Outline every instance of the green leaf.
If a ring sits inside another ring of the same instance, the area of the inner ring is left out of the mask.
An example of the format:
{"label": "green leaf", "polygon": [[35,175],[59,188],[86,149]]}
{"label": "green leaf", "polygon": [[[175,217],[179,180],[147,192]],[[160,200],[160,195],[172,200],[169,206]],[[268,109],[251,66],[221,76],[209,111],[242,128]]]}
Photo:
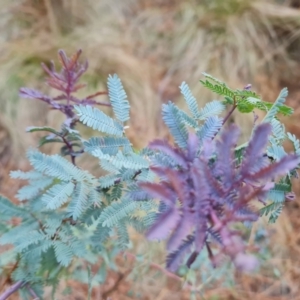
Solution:
{"label": "green leaf", "polygon": [[198,104],[195,97],[193,96],[191,91],[186,83],[187,82],[182,82],[182,83],[179,87],[183,96],[184,96],[186,102],[194,118],[197,119],[199,111],[198,110]]}
{"label": "green leaf", "polygon": [[80,169],[64,158],[58,155],[46,155],[40,152],[36,151],[28,151],[28,157],[31,164],[35,169],[35,170],[45,174],[51,177],[57,178],[63,181],[69,181],[73,179],[79,181],[85,180],[91,182],[95,181],[94,177],[88,172]]}
{"label": "green leaf", "polygon": [[116,118],[122,122],[129,120],[129,112],[130,106],[128,100],[127,102],[127,97],[120,79],[115,73],[113,76],[109,75],[108,80],[108,86],[109,96],[112,106],[114,112],[116,116]]}
{"label": "green leaf", "polygon": [[16,196],[20,201],[29,200],[39,195],[40,192],[51,185],[53,183],[53,179],[52,178],[44,177],[40,176],[40,178],[35,180],[31,180],[29,185],[24,186],[20,189],[19,189],[17,194]]}
{"label": "green leaf", "polygon": [[110,233],[112,229],[108,227],[103,226],[101,222],[99,222],[94,233],[92,237],[92,241],[101,248],[102,244],[106,241],[109,236]]}
{"label": "green leaf", "polygon": [[287,136],[289,140],[293,143],[294,150],[296,154],[300,156],[300,143],[299,141],[294,134],[288,133],[287,132]]}
{"label": "green leaf", "polygon": [[28,217],[28,212],[24,209],[14,204],[9,200],[0,195],[0,215],[1,215],[0,219],[3,220],[7,220],[13,217]]}
{"label": "green leaf", "polygon": [[28,232],[26,235],[20,237],[16,243],[15,244],[15,250],[20,252],[27,248],[31,245],[34,244],[38,244],[39,242],[43,242],[46,238],[45,234],[42,233],[36,230]]}
{"label": "green leaf", "polygon": [[90,127],[101,132],[117,136],[123,136],[123,126],[119,123],[115,121],[104,113],[98,109],[90,106],[79,105],[77,106],[78,105],[74,106],[75,110],[76,110],[81,122],[89,127]]}
{"label": "green leaf", "polygon": [[272,202],[277,203],[282,203],[285,201],[285,197],[286,193],[291,192],[291,186],[288,184],[280,183],[276,183],[274,187],[268,193],[268,199],[272,200]]}
{"label": "green leaf", "polygon": [[181,118],[185,124],[192,128],[197,128],[198,126],[198,125],[197,121],[193,118],[191,117],[183,111],[180,111],[180,114]]}
{"label": "green leaf", "polygon": [[54,129],[50,127],[37,127],[31,126],[26,128],[26,132],[36,132],[43,131],[50,132],[54,134],[59,136],[60,134],[59,132]]}
{"label": "green leaf", "polygon": [[129,236],[126,224],[123,220],[119,222],[117,226],[118,241],[118,245],[121,250],[124,250],[128,248],[129,240]]}
{"label": "green leaf", "polygon": [[85,150],[90,153],[91,153],[95,150],[100,149],[103,153],[113,155],[117,154],[117,153],[120,148],[131,147],[131,144],[129,140],[125,137],[113,137],[108,136],[104,137],[93,137],[84,143]]}
{"label": "green leaf", "polygon": [[275,223],[277,220],[283,209],[283,204],[279,205],[276,209],[277,210],[275,210],[270,213],[269,222],[270,223]]}
{"label": "green leaf", "polygon": [[271,122],[272,119],[276,116],[279,111],[280,107],[282,107],[284,102],[285,102],[286,98],[288,94],[288,92],[287,88],[283,88],[285,89],[282,89],[278,97],[264,118],[262,122]]}
{"label": "green leaf", "polygon": [[52,138],[48,136],[44,136],[46,137],[42,137],[39,141],[39,145],[38,146],[40,147],[46,144],[51,143],[63,143],[62,139],[58,138]]}
{"label": "green leaf", "polygon": [[225,107],[223,103],[219,101],[215,100],[213,100],[205,105],[204,108],[201,109],[198,116],[198,119],[202,120],[206,120],[208,118],[212,116],[218,115],[224,111],[225,109]]}
{"label": "green leaf", "polygon": [[60,241],[55,241],[54,240],[53,245],[55,251],[55,255],[57,260],[62,266],[67,267],[71,262],[73,257],[73,253],[71,248],[66,244]]}
{"label": "green leaf", "polygon": [[200,81],[204,86],[205,87],[217,94],[224,96],[231,97],[229,98],[234,98],[235,94],[235,91],[231,89],[224,83],[218,80],[212,76],[206,73],[203,73],[203,76],[204,74],[206,80],[205,81],[201,80]]}
{"label": "green leaf", "polygon": [[255,107],[255,105],[250,103],[245,99],[242,99],[237,102],[237,110],[238,108],[239,112],[244,113],[249,113],[253,111]]}
{"label": "green leaf", "polygon": [[28,232],[39,229],[38,228],[38,225],[36,221],[34,221],[31,219],[28,220],[23,222],[18,226],[15,227],[11,229],[7,232],[3,234],[0,238],[0,243],[1,245],[10,244],[16,244],[20,237],[25,237]]}
{"label": "green leaf", "polygon": [[169,129],[175,141],[181,149],[182,148],[186,148],[187,144],[188,135],[187,130],[179,109],[171,102],[167,103],[169,104],[163,104],[162,115],[163,113],[163,119],[165,123]]}
{"label": "green leaf", "polygon": [[43,195],[42,200],[46,205],[46,208],[49,209],[53,210],[58,208],[68,201],[68,199],[71,195],[74,189],[74,183],[70,182],[62,182],[62,183],[54,185]]}
{"label": "green leaf", "polygon": [[114,202],[109,206],[104,209],[101,214],[99,220],[100,223],[102,223],[102,226],[106,226],[111,227],[117,225],[119,221],[127,216],[129,215],[127,214],[133,213],[138,206],[138,204],[136,201],[132,201],[128,199],[124,199],[123,201],[118,201]]}
{"label": "green leaf", "polygon": [[120,169],[123,167],[129,169],[137,170],[149,167],[149,163],[146,159],[139,155],[132,152],[132,153],[125,155],[120,151],[114,156],[111,156],[107,154],[105,154],[99,149],[97,149],[92,152],[93,156],[97,157],[101,160],[103,159],[109,162],[115,166],[116,167]]}
{"label": "green leaf", "polygon": [[67,210],[71,215],[74,220],[77,220],[81,215],[87,208],[89,191],[89,187],[82,183],[77,183],[69,205],[67,209]]}
{"label": "green leaf", "polygon": [[39,172],[33,171],[25,172],[18,170],[14,171],[11,171],[10,173],[10,177],[13,178],[25,180],[33,180],[40,179],[43,175]]}
{"label": "green leaf", "polygon": [[205,122],[196,132],[196,133],[202,143],[205,139],[212,139],[220,130],[223,124],[223,119],[219,118],[216,116],[212,116],[208,118],[207,118]]}

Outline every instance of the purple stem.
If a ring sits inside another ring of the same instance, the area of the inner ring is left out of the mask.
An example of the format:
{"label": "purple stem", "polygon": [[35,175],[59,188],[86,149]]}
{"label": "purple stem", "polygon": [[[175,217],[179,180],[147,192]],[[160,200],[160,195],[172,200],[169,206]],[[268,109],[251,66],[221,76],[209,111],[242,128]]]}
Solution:
{"label": "purple stem", "polygon": [[32,296],[34,297],[34,300],[39,300],[39,298],[37,294],[35,292],[31,287],[31,286],[27,284],[26,287],[31,295]]}
{"label": "purple stem", "polygon": [[95,104],[98,105],[111,107],[111,104],[108,102],[100,102],[95,100],[88,97],[84,99],[81,100],[71,95],[70,96],[70,101],[71,101],[78,104],[87,104],[91,105]]}
{"label": "purple stem", "polygon": [[67,86],[66,90],[67,98],[67,106],[71,105],[70,104],[70,100],[71,88],[71,78],[69,70],[68,69],[66,73],[67,79]]}
{"label": "purple stem", "polygon": [[17,282],[9,288],[1,295],[0,296],[0,300],[4,300],[8,299],[9,295],[10,296],[21,288],[25,285],[25,282],[23,281],[19,281]]}
{"label": "purple stem", "polygon": [[107,102],[101,102],[90,99],[86,99],[88,100],[82,100],[82,102],[80,103],[84,104],[88,104],[92,105],[94,104],[98,105],[103,106],[111,107],[111,104]]}
{"label": "purple stem", "polygon": [[234,103],[232,108],[225,117],[223,121],[223,126],[232,114],[236,108],[237,106],[236,102],[236,98],[234,96]]}
{"label": "purple stem", "polygon": [[75,164],[76,166],[75,160],[76,156],[74,155],[73,150],[72,144],[68,141],[67,140],[64,136],[62,136],[60,137],[64,140],[63,141],[66,145],[70,152],[71,160],[74,166]]}

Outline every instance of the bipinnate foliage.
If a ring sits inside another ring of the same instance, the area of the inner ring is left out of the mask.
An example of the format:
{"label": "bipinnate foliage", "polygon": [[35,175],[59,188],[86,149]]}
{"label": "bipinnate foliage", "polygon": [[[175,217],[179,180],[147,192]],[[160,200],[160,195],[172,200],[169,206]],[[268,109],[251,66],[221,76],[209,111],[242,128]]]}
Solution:
{"label": "bipinnate foliage", "polygon": [[80,135],[74,128],[77,121],[77,117],[74,110],[74,105],[86,105],[90,106],[99,105],[110,106],[110,104],[106,102],[101,102],[94,99],[97,97],[108,93],[102,91],[79,99],[76,94],[77,91],[85,87],[85,84],[79,82],[79,81],[88,68],[88,62],[80,63],[79,60],[82,51],[78,50],[72,57],[68,58],[64,52],[61,49],[58,53],[58,57],[61,65],[61,69],[58,73],[52,60],[49,67],[43,63],[42,66],[48,77],[45,83],[59,93],[54,97],[46,95],[39,91],[29,88],[20,88],[20,96],[24,98],[39,100],[48,104],[51,109],[60,111],[66,116],[66,120],[62,125],[60,130],[47,127],[29,127],[26,131],[31,132],[39,131],[51,133],[40,140],[39,147],[47,143],[63,143],[64,145],[61,149],[61,155],[70,155],[73,162],[76,156],[80,155],[83,151]]}
{"label": "bipinnate foliage", "polygon": [[[187,84],[183,82],[180,88],[191,114],[179,109],[172,101],[162,106],[162,117],[174,139],[174,147],[166,141],[156,140],[140,151],[134,150],[126,134],[130,113],[130,106],[123,86],[118,75],[108,76],[108,92],[101,92],[82,98],[76,97],[76,91],[84,86],[78,81],[89,65],[79,63],[80,51],[69,59],[63,51],[58,51],[62,70],[57,73],[52,62],[50,67],[42,65],[48,75],[47,84],[59,92],[57,96],[51,97],[33,89],[23,88],[19,91],[22,97],[40,100],[47,103],[50,108],[61,111],[66,117],[60,129],[45,127],[29,127],[28,132],[44,131],[48,134],[40,140],[39,148],[48,143],[61,143],[61,153],[54,155],[46,155],[36,149],[28,151],[27,157],[32,167],[31,172],[11,171],[11,177],[27,181],[16,195],[20,203],[15,205],[4,197],[0,197],[0,245],[14,245],[1,255],[0,268],[2,273],[15,282],[23,298],[27,299],[33,293],[42,298],[44,285],[51,285],[54,293],[61,278],[80,279],[91,286],[105,282],[105,269],[114,268],[114,256],[131,246],[128,227],[132,227],[152,240],[167,240],[167,268],[175,272],[183,260],[190,267],[205,247],[214,266],[219,266],[223,254],[230,257],[236,267],[242,270],[251,270],[259,264],[254,256],[246,252],[247,245],[236,225],[245,224],[250,225],[263,215],[268,215],[270,222],[275,222],[282,210],[285,200],[293,198],[291,178],[297,175],[300,153],[299,142],[294,135],[287,133],[278,118],[278,113],[291,114],[292,110],[283,104],[288,90],[283,90],[274,104],[262,101],[258,95],[247,87],[242,90],[233,90],[206,73],[203,85],[224,98],[210,102],[200,109]],[[267,114],[260,124],[254,124],[253,133],[248,143],[238,146],[239,129],[234,124],[227,129],[223,126],[236,108],[242,113],[248,113],[256,109],[265,110]],[[99,159],[99,166],[106,174],[98,177],[77,166],[76,158],[85,152]],[[100,132],[86,141],[76,128],[79,122]],[[282,144],[287,138],[294,144],[295,154],[287,155]],[[98,104],[112,107],[114,117],[109,116],[99,109]],[[100,95],[108,95],[110,102],[99,102],[94,99]],[[91,266],[99,266],[98,270],[91,274]],[[16,217],[18,222],[12,222]]]}
{"label": "bipinnate foliage", "polygon": [[271,118],[275,117],[278,112],[284,115],[291,115],[293,112],[292,108],[284,105],[285,99],[287,95],[287,90],[286,88],[281,91],[280,95],[275,103],[270,103],[262,100],[260,96],[256,93],[251,90],[251,85],[247,85],[244,89],[240,90],[238,89],[234,90],[230,88],[224,83],[210,75],[206,73],[203,73],[205,80],[199,80],[204,86],[212,91],[217,94],[225,97],[224,102],[230,104],[236,103],[238,110],[243,113],[247,113],[252,112],[255,108],[267,112]]}
{"label": "bipinnate foliage", "polygon": [[186,251],[193,251],[187,262],[188,266],[192,264],[204,246],[206,247],[214,263],[218,261],[218,256],[213,256],[210,242],[215,241],[219,246],[221,252],[232,258],[237,267],[246,269],[255,267],[255,257],[244,254],[245,246],[238,232],[232,229],[232,224],[245,221],[254,222],[259,218],[259,211],[252,206],[254,201],[266,202],[269,191],[274,187],[274,178],[284,175],[300,163],[298,155],[285,156],[277,162],[271,163],[267,157],[263,155],[271,129],[271,124],[263,124],[256,127],[252,137],[246,149],[241,163],[237,163],[234,150],[238,137],[238,128],[232,124],[229,129],[223,131],[219,139],[205,139],[201,144],[196,134],[190,134],[187,143],[186,149],[177,149],[165,142],[155,141],[149,145],[150,149],[156,150],[172,157],[178,166],[173,169],[157,165],[151,168],[161,179],[160,183],[145,182],[139,183],[142,188],[155,198],[159,198],[164,203],[165,209],[150,228],[147,233],[148,238],[152,240],[168,239],[167,248],[169,254],[167,258],[167,267],[173,271],[177,269]]}

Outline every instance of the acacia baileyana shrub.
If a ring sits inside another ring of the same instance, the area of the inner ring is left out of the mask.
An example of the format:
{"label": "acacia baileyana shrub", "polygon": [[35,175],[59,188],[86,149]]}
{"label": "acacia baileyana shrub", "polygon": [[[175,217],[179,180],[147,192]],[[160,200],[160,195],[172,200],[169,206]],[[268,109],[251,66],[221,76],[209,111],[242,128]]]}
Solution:
{"label": "acacia baileyana shrub", "polygon": [[[114,267],[114,257],[126,250],[131,241],[127,229],[131,227],[155,241],[166,240],[166,268],[173,273],[182,265],[191,266],[202,251],[207,251],[212,265],[219,269],[224,255],[231,259],[236,268],[246,271],[254,270],[260,264],[255,255],[247,252],[247,243],[242,239],[241,226],[250,226],[265,214],[271,223],[275,222],[283,208],[285,201],[293,199],[291,179],[296,176],[300,161],[300,144],[294,135],[287,133],[277,116],[292,114],[292,109],[284,105],[288,89],[283,89],[274,103],[265,102],[248,86],[241,90],[232,89],[222,82],[205,73],[201,84],[224,98],[210,102],[200,109],[187,84],[183,82],[179,87],[189,109],[188,113],[178,108],[173,102],[162,105],[162,117],[174,139],[174,145],[162,140],[152,141],[149,146],[139,151],[134,150],[126,134],[126,127],[129,120],[130,105],[118,75],[108,76],[108,92],[101,92],[81,98],[76,97],[76,92],[85,86],[78,81],[89,66],[79,62],[81,50],[69,59],[63,51],[59,51],[61,70],[57,73],[53,63],[49,66],[42,65],[48,75],[47,84],[58,92],[54,98],[32,89],[21,87],[20,94],[22,98],[36,99],[47,103],[50,108],[61,111],[66,117],[60,128],[40,127],[31,127],[26,130],[30,132],[43,131],[46,135],[40,140],[39,147],[47,143],[61,143],[61,153],[54,155],[45,155],[39,149],[29,151],[27,156],[32,168],[30,172],[12,171],[11,177],[28,181],[16,194],[21,203],[15,205],[7,199],[0,197],[1,227],[0,245],[14,245],[1,255],[0,268],[13,284],[0,298],[5,299],[17,289],[25,300],[31,296],[43,298],[43,288],[48,285],[52,286],[54,295],[59,280],[65,276],[79,278],[83,267],[87,266],[89,276],[98,284],[104,282],[106,269]],[[240,129],[235,125],[224,126],[232,113],[251,113],[256,109],[266,112],[263,121],[255,118],[252,135],[247,143],[237,146]],[[76,165],[76,158],[84,153],[96,157],[105,175],[98,178]],[[101,133],[85,141],[76,127],[79,122]],[[287,154],[281,144],[287,139],[293,143],[295,153]],[[110,106],[114,114],[114,118],[107,115],[97,107]],[[100,102],[95,98],[108,93],[110,102]],[[102,262],[97,272],[91,275],[91,267],[98,263],[100,258]],[[14,226],[11,218],[17,218],[21,221]]]}

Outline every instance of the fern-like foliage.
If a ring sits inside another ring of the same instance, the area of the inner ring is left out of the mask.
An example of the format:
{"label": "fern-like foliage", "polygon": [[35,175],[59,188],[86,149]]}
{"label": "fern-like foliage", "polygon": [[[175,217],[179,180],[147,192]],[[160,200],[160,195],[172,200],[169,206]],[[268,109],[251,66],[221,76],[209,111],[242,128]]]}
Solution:
{"label": "fern-like foliage", "polygon": [[197,119],[199,115],[199,111],[197,101],[195,97],[193,96],[191,91],[188,85],[184,82],[183,81],[180,87],[181,93],[182,93],[187,104],[194,118]]}
{"label": "fern-like foliage", "polygon": [[112,106],[114,112],[116,117],[119,121],[124,122],[129,120],[129,109],[130,107],[127,98],[127,96],[122,85],[120,78],[115,74],[112,76],[110,75],[108,79],[108,84],[109,96]]}
{"label": "fern-like foliage", "polygon": [[[258,219],[259,213],[253,209],[251,204],[253,200],[264,201],[273,192],[287,188],[279,184],[271,191],[273,186],[272,179],[284,174],[298,165],[300,158],[294,155],[286,156],[277,162],[271,163],[263,155],[268,141],[268,137],[271,132],[271,125],[263,124],[258,126],[254,132],[251,140],[245,151],[241,164],[237,166],[235,161],[234,150],[238,136],[238,129],[232,125],[228,131],[224,131],[218,141],[200,140],[196,135],[190,135],[187,150],[172,149],[170,145],[163,144],[159,141],[150,144],[151,149],[164,152],[167,156],[171,154],[173,159],[177,161],[179,169],[170,169],[163,166],[151,169],[163,180],[159,183],[140,183],[142,189],[165,204],[167,208],[157,219],[146,235],[151,239],[168,239],[167,247],[169,252],[166,265],[172,270],[176,270],[182,257],[182,253],[194,249],[187,264],[191,265],[203,248],[208,246],[207,238],[212,231],[220,238],[220,250],[231,257],[238,268],[247,268],[251,265],[247,261],[254,261],[252,256],[244,256],[244,263],[240,263],[240,256],[245,247],[237,232],[232,231],[230,224],[247,221],[252,222]],[[202,145],[200,153],[196,151],[198,145]],[[279,214],[278,208],[271,218]]]}
{"label": "fern-like foliage", "polygon": [[117,155],[118,150],[122,149],[127,152],[132,152],[131,145],[130,141],[127,138],[123,137],[118,138],[108,136],[110,137],[93,137],[86,142],[84,142],[84,144],[85,150],[91,154],[95,151],[100,149],[103,154]]}
{"label": "fern-like foliage", "polygon": [[168,104],[164,104],[162,112],[163,112],[163,119],[165,123],[168,127],[177,144],[182,148],[186,148],[187,144],[187,139],[188,135],[187,130],[185,126],[185,124],[181,117],[180,111],[173,103],[169,102]]}
{"label": "fern-like foliage", "polygon": [[102,132],[105,133],[121,137],[123,134],[123,127],[117,122],[108,116],[98,109],[90,106],[78,105],[80,106],[75,106],[75,108],[79,117],[81,122],[89,127]]}
{"label": "fern-like foliage", "polygon": [[105,209],[103,211],[100,216],[99,220],[102,224],[102,226],[105,226],[112,227],[118,224],[120,220],[131,214],[136,210],[137,204],[136,202],[132,201],[129,199],[125,199],[121,202],[114,202],[109,206]]}
{"label": "fern-like foliage", "polygon": [[14,217],[21,217],[27,214],[27,211],[21,207],[16,206],[12,204],[13,203],[4,197],[0,196],[0,202],[1,214],[2,212],[1,218],[8,220]]}
{"label": "fern-like foliage", "polygon": [[283,103],[284,103],[288,94],[288,92],[287,88],[283,88],[285,89],[282,89],[279,95],[274,104],[268,112],[265,117],[263,121],[266,122],[270,122],[277,114],[281,107],[283,107]]}
{"label": "fern-like foliage", "polygon": [[92,152],[93,155],[101,160],[103,159],[109,162],[116,167],[121,169],[123,167],[127,169],[139,170],[145,168],[149,166],[148,162],[142,157],[132,152],[132,153],[124,155],[121,151],[118,151],[116,155],[113,156],[108,154],[105,154],[99,149],[96,150]]}
{"label": "fern-like foliage", "polygon": [[204,124],[197,130],[197,134],[199,138],[200,141],[204,141],[206,139],[211,139],[219,132],[222,127],[223,123],[223,120],[220,118],[216,116],[210,116],[212,117],[208,117]]}
{"label": "fern-like foliage", "polygon": [[277,113],[281,113],[284,115],[291,115],[294,111],[289,107],[283,104],[284,100],[287,95],[287,89],[283,89],[280,94],[280,95],[276,101],[276,105],[275,106],[271,103],[261,100],[260,96],[247,88],[242,89],[244,90],[234,89],[236,90],[230,88],[224,83],[210,75],[204,72],[205,80],[200,80],[204,87],[205,87],[217,94],[225,97],[224,103],[234,104],[233,103],[235,100],[239,111],[243,113],[247,113],[252,112],[255,108],[267,112],[266,121],[272,119]]}
{"label": "fern-like foliage", "polygon": [[205,105],[200,111],[198,117],[201,120],[205,120],[210,117],[217,115],[218,115],[224,111],[225,110],[225,106],[222,102],[215,100],[213,100]]}
{"label": "fern-like foliage", "polygon": [[[28,127],[27,132],[46,132],[39,143],[39,147],[49,143],[61,144],[60,154],[47,155],[37,150],[29,150],[27,155],[32,171],[11,171],[11,177],[27,182],[19,190],[16,196],[20,201],[17,205],[0,195],[0,245],[12,245],[0,258],[0,272],[9,276],[8,281],[15,281],[22,298],[27,299],[34,294],[42,299],[44,287],[49,284],[53,290],[53,299],[60,279],[64,277],[77,279],[85,276],[84,283],[103,284],[107,268],[116,268],[113,261],[116,255],[127,248],[130,243],[130,236],[128,228],[132,227],[152,240],[167,240],[167,269],[176,270],[184,258],[188,267],[193,266],[204,248],[215,266],[219,259],[219,255],[226,253],[238,269],[252,269],[257,263],[253,256],[246,254],[246,247],[239,231],[233,231],[233,224],[256,221],[259,216],[268,216],[270,222],[275,222],[284,206],[285,200],[293,198],[291,178],[296,175],[300,154],[299,142],[294,135],[287,133],[278,118],[279,113],[288,115],[293,111],[283,104],[288,91],[283,90],[274,104],[262,101],[256,93],[246,88],[242,90],[233,90],[224,83],[207,74],[201,84],[225,98],[221,101],[215,100],[199,109],[197,101],[185,81],[179,87],[190,112],[185,112],[171,102],[162,106],[162,117],[174,139],[176,147],[163,140],[154,140],[144,149],[135,151],[125,133],[125,122],[129,121],[129,104],[126,93],[119,77],[115,75],[108,77],[108,92],[98,92],[80,99],[75,93],[84,86],[78,81],[89,65],[79,63],[80,51],[68,58],[63,51],[59,51],[59,57],[62,68],[58,73],[53,65],[43,67],[48,75],[47,83],[59,93],[55,96],[48,96],[34,89],[22,88],[19,93],[25,98],[39,100],[48,104],[50,108],[60,111],[67,117],[59,129],[48,127]],[[249,142],[236,147],[239,131],[235,126],[222,130],[224,124],[230,115],[220,116],[228,106],[246,114],[257,108],[268,113],[262,123],[256,126]],[[77,166],[77,157],[84,153],[96,157],[104,174],[99,177]],[[75,126],[79,123],[100,131],[101,135],[84,140]],[[287,138],[292,142],[296,155],[287,155],[282,144]],[[112,108],[115,117],[108,116],[95,105],[104,105]],[[102,267],[92,276],[91,271],[101,257]],[[109,102],[97,102],[95,97],[108,94]],[[251,204],[257,200],[265,206],[258,211]],[[212,251],[212,242],[218,246]]]}
{"label": "fern-like foliage", "polygon": [[296,136],[290,133],[287,133],[287,135],[288,139],[292,142],[294,149],[295,153],[300,156],[300,143],[298,139],[297,140]]}

